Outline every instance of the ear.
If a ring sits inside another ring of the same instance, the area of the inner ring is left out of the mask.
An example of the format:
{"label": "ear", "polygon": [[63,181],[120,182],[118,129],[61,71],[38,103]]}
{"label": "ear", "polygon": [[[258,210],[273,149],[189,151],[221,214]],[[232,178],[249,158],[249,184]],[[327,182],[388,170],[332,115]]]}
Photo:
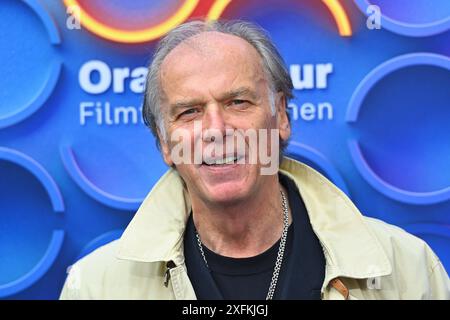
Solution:
{"label": "ear", "polygon": [[168,143],[163,137],[158,127],[157,129],[157,133],[163,157],[164,162],[170,167],[172,167],[174,163],[173,162],[171,158],[170,147]]}
{"label": "ear", "polygon": [[287,141],[289,138],[291,134],[291,130],[289,120],[286,111],[286,100],[285,95],[281,92],[277,92],[276,97],[276,102],[275,100],[277,113],[278,130],[279,128],[280,137],[283,141]]}

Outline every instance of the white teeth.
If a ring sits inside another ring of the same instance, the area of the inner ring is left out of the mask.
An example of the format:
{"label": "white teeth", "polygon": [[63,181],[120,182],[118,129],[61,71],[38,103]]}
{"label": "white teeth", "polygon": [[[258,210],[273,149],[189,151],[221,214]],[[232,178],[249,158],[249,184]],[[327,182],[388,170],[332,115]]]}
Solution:
{"label": "white teeth", "polygon": [[227,157],[223,159],[216,159],[214,162],[214,164],[218,165],[234,163],[236,159],[234,156],[229,156],[231,157]]}
{"label": "white teeth", "polygon": [[238,161],[239,161],[245,157],[241,155],[239,156],[230,156],[223,158],[214,159],[210,158],[205,159],[204,162],[207,165],[222,165],[238,163]]}

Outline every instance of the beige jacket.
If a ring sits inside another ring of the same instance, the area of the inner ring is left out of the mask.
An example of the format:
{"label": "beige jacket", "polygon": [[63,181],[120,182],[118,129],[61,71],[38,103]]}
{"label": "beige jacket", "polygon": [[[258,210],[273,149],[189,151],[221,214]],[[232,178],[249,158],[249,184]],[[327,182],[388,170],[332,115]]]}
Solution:
{"label": "beige jacket", "polygon": [[[325,279],[322,288],[322,299],[450,299],[450,281],[442,264],[426,243],[399,228],[362,215],[348,197],[323,176],[304,164],[285,158],[279,170],[295,182],[305,203],[313,229],[322,245],[326,261]],[[109,243],[80,260],[72,267],[61,294],[61,299],[197,299],[186,271],[183,253],[183,234],[190,209],[189,197],[177,172],[171,168],[159,181],[146,198],[120,240]],[[166,268],[169,261],[174,263],[171,268]]]}

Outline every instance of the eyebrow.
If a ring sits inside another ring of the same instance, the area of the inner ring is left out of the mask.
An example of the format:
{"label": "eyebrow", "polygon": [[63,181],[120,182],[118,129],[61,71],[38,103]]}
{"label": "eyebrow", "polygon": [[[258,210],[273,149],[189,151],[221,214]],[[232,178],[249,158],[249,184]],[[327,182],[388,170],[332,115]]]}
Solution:
{"label": "eyebrow", "polygon": [[173,110],[181,109],[190,107],[195,105],[204,104],[204,103],[202,100],[198,99],[190,99],[192,100],[178,101],[170,105],[170,109]]}
{"label": "eyebrow", "polygon": [[[221,102],[242,96],[249,96],[253,99],[257,99],[258,95],[254,91],[248,87],[240,87],[224,93],[219,99]],[[170,105],[170,112],[175,114],[176,110],[188,108],[197,105],[204,105],[205,103],[202,99],[191,99],[190,100],[178,101]]]}
{"label": "eyebrow", "polygon": [[244,96],[248,95],[249,96],[253,99],[255,99],[257,98],[257,94],[251,89],[248,87],[242,87],[229,91],[222,95],[222,97],[218,100],[223,101],[235,98],[240,96]]}

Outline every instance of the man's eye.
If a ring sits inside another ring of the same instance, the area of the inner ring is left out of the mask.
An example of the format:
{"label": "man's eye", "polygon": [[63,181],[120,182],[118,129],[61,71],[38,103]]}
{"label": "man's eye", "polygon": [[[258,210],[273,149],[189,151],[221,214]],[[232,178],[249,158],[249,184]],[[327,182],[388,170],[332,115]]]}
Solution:
{"label": "man's eye", "polygon": [[198,110],[194,108],[186,110],[179,115],[179,117],[187,115],[195,114]]}
{"label": "man's eye", "polygon": [[247,100],[236,99],[234,100],[232,100],[230,104],[233,105],[240,105],[245,103],[246,101]]}

